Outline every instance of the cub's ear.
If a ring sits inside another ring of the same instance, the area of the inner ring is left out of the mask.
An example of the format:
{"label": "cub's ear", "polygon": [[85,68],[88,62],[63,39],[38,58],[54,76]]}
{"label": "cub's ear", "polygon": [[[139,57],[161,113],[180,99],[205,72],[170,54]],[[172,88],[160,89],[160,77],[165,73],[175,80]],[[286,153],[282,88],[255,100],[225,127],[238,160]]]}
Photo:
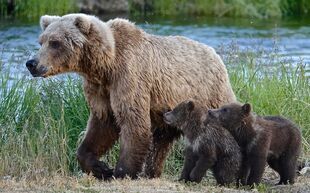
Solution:
{"label": "cub's ear", "polygon": [[246,115],[250,114],[251,110],[251,105],[248,103],[247,103],[243,105],[242,108],[243,113]]}
{"label": "cub's ear", "polygon": [[191,100],[190,99],[187,103],[188,110],[192,111],[195,107],[195,105],[193,101]]}
{"label": "cub's ear", "polygon": [[86,17],[82,16],[79,16],[75,19],[74,24],[83,34],[88,34],[90,30],[91,24],[90,20]]}
{"label": "cub's ear", "polygon": [[54,22],[60,19],[60,16],[56,16],[44,15],[45,16],[41,16],[40,21],[40,25],[42,30],[44,31],[48,26],[49,25],[53,22]]}

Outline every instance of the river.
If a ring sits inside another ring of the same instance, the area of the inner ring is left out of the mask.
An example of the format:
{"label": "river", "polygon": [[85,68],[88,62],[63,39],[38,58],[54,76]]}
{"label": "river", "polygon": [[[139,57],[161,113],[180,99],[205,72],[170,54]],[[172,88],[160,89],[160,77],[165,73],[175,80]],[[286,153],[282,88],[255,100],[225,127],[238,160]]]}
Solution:
{"label": "river", "polygon": [[[180,17],[171,19],[161,18],[130,18],[139,26],[150,33],[161,35],[179,35],[187,37],[209,45],[214,47],[219,54],[223,57],[224,61],[227,65],[234,65],[235,60],[231,60],[232,57],[238,58],[243,53],[252,53],[256,55],[258,63],[262,66],[273,65],[268,58],[272,57],[290,64],[297,65],[303,64],[309,73],[310,67],[310,19],[265,20],[247,19],[215,18],[203,17],[205,18],[190,17],[188,18],[184,16],[184,18]],[[24,64],[40,48],[37,39],[41,31],[38,23],[22,24],[20,22],[9,20],[0,20],[0,73],[6,72],[13,78],[28,75],[30,76]]]}

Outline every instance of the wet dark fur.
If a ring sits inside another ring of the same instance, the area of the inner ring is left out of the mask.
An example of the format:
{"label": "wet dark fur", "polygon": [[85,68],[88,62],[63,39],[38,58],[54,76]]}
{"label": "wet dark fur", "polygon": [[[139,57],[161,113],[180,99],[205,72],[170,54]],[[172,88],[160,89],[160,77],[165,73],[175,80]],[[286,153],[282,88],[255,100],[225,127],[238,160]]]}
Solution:
{"label": "wet dark fur", "polygon": [[266,162],[272,168],[280,174],[280,180],[278,184],[293,184],[295,179],[295,175],[297,159],[300,153],[301,145],[301,133],[298,127],[290,121],[280,116],[268,116],[262,117],[251,113],[251,106],[248,104],[243,105],[236,103],[225,105],[218,109],[209,110],[209,117],[216,119],[227,129],[232,133],[242,150],[243,158],[240,178],[242,184],[249,185],[258,184],[261,180],[264,170]]}

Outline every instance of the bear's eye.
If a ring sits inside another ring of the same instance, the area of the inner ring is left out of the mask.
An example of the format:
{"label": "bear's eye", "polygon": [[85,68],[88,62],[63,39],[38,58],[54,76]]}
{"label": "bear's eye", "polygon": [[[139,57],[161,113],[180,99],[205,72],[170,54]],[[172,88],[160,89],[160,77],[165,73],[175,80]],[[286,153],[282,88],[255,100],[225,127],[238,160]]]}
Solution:
{"label": "bear's eye", "polygon": [[54,49],[58,49],[60,46],[60,42],[55,40],[51,40],[53,41],[49,41],[49,46]]}
{"label": "bear's eye", "polygon": [[227,108],[223,108],[222,111],[223,112],[225,113],[229,110]]}

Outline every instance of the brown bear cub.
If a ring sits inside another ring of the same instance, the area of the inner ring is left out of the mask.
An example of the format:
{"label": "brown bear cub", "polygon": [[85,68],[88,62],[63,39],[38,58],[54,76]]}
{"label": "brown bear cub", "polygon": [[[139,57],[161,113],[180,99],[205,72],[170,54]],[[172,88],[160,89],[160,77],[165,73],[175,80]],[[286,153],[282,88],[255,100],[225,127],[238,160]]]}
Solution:
{"label": "brown bear cub", "polygon": [[218,109],[210,110],[208,112],[208,117],[218,121],[220,125],[230,131],[238,143],[241,149],[243,155],[243,159],[240,174],[241,183],[244,185],[252,185],[260,182],[263,174],[266,162],[268,162],[269,166],[279,173],[280,176],[280,180],[278,184],[294,183],[297,159],[300,153],[301,147],[301,133],[298,127],[290,121],[280,116],[269,116],[261,117],[251,112],[251,104],[246,104],[233,103],[222,106]]}
{"label": "brown bear cub", "polygon": [[[237,180],[239,169],[241,162],[241,152],[237,143],[229,131],[218,124],[213,124],[212,121],[208,122],[207,112],[207,108],[197,104],[190,100],[188,100],[179,104],[171,111],[164,114],[164,121],[170,125],[176,127],[182,131],[187,142],[185,149],[185,161],[180,180],[190,181],[199,183],[202,179],[208,169],[212,169],[214,175],[218,184],[222,185],[226,185],[237,182]],[[205,126],[203,123],[206,118],[207,123]]]}

